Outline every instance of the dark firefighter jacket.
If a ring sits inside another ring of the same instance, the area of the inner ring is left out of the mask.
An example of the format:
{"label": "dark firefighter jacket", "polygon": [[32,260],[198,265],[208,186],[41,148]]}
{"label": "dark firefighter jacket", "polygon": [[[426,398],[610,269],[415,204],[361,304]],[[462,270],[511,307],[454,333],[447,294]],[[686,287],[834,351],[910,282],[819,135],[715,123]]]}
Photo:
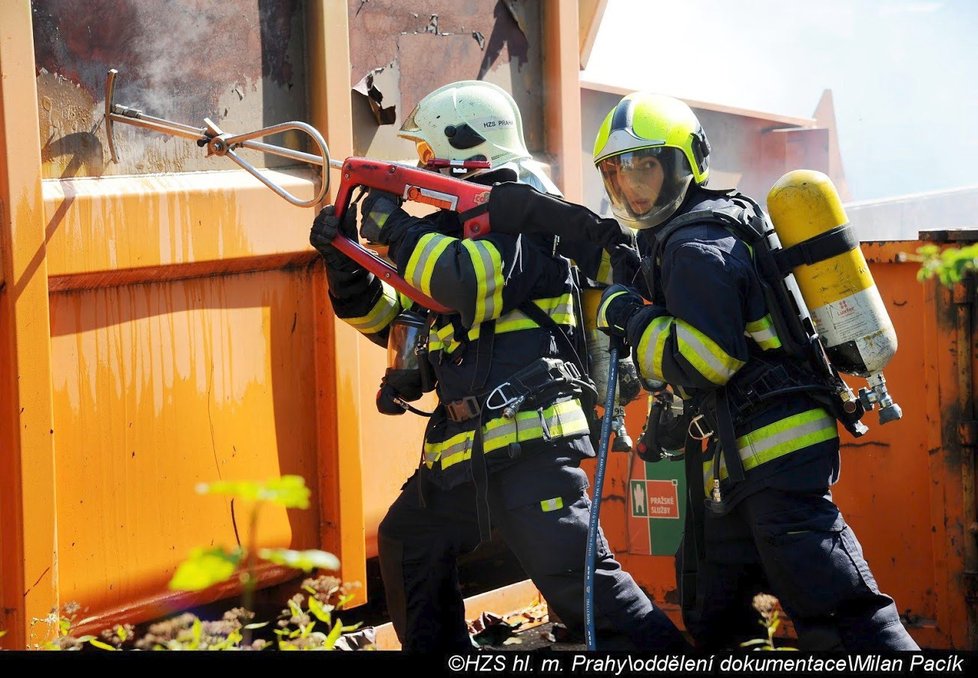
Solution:
{"label": "dark firefighter jacket", "polygon": [[[734,405],[737,393],[748,391],[761,366],[787,360],[773,326],[747,245],[718,223],[694,222],[678,229],[668,237],[657,266],[656,299],[632,317],[627,330],[636,365],[643,377],[665,381],[695,403],[709,392],[725,386]],[[709,496],[718,469],[723,495],[729,505],[760,485],[778,485],[778,481],[794,487],[806,483],[802,468],[784,478],[783,470],[814,462],[815,484],[824,483],[826,463],[834,480],[838,472],[838,436],[835,418],[803,393],[785,395],[734,418],[736,442],[747,480],[732,487],[721,454],[717,465],[712,454],[703,456],[704,489]],[[716,209],[729,203],[724,198],[697,191],[688,200],[679,213]],[[639,233],[639,250],[644,257],[654,251],[654,232],[650,230]]]}
{"label": "dark firefighter jacket", "polygon": [[[390,244],[389,253],[403,279],[444,305],[459,310],[457,314],[436,316],[429,334],[429,359],[435,371],[439,403],[425,433],[423,459],[434,481],[447,489],[471,478],[470,463],[477,417],[460,423],[448,419],[443,404],[474,395],[484,408],[487,393],[539,357],[573,358],[552,329],[543,328],[517,308],[525,302],[534,303],[572,338],[576,328],[573,280],[568,259],[552,253],[552,238],[492,234],[482,239],[462,239],[456,214],[444,212],[414,221],[399,241]],[[579,399],[568,395],[505,419],[499,410],[482,410],[483,450],[490,472],[534,451],[533,446],[558,441],[573,443],[583,457],[594,453],[584,440],[590,429]],[[412,303],[365,271],[341,287],[331,285],[330,294],[336,315],[379,345],[386,345],[387,329],[398,313]]]}

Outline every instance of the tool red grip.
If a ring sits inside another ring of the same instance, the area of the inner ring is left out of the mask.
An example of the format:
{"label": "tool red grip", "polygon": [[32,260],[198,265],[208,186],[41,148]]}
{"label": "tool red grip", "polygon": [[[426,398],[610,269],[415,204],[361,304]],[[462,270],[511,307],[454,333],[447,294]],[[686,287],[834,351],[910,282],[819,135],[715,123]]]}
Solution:
{"label": "tool red grip", "polygon": [[[463,221],[463,236],[467,238],[483,237],[490,232],[487,205],[491,188],[483,185],[475,184],[427,170],[393,163],[361,158],[352,157],[346,159],[341,171],[341,179],[334,205],[336,216],[342,219],[349,207],[353,190],[359,187],[373,188],[397,195],[406,201],[418,202],[458,212]],[[333,244],[342,252],[400,292],[429,309],[441,313],[454,313],[452,309],[444,306],[405,281],[391,264],[365,248],[360,243],[338,235]]]}

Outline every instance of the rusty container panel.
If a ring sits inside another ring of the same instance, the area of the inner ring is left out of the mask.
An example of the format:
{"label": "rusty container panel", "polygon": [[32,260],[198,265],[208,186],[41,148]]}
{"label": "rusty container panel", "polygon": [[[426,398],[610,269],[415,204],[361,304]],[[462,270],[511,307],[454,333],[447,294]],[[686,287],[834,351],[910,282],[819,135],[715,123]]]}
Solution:
{"label": "rusty container panel", "polygon": [[[222,497],[196,495],[195,483],[223,479],[261,479],[296,473],[311,481],[316,505],[315,417],[311,363],[312,319],[306,303],[311,276],[299,269],[62,292],[51,296],[52,380],[56,441],[59,559],[62,599],[83,602],[88,615],[123,606],[163,591],[177,564],[195,546],[215,544],[233,547],[247,537],[249,507]],[[263,507],[257,544],[310,548],[318,546],[318,521],[315,512]]]}
{"label": "rusty container panel", "polygon": [[[880,426],[875,411],[863,419],[871,430],[858,440],[841,431],[842,475],[833,493],[844,515],[858,536],[881,589],[893,597],[912,635],[923,647],[959,647],[958,630],[948,615],[957,605],[942,592],[945,521],[956,509],[947,503],[943,468],[948,451],[941,448],[938,426],[953,414],[940,411],[939,390],[943,387],[939,361],[946,349],[933,301],[934,287],[916,281],[917,264],[897,262],[899,252],[914,252],[918,243],[863,244],[873,275],[898,336],[899,350],[884,371],[890,392],[903,408],[903,419]],[[866,382],[854,377],[847,380],[854,389],[864,387]]]}
{"label": "rusty container panel", "polygon": [[[272,1],[219,5],[199,0],[175,0],[160,6],[135,0],[12,0],[0,9],[0,102],[0,200],[19,201],[1,222],[0,329],[16,372],[3,375],[1,436],[15,453],[2,462],[0,562],[6,646],[17,647],[37,639],[27,620],[76,598],[92,621],[143,621],[175,607],[235,595],[234,586],[176,600],[164,584],[190,546],[237,542],[246,508],[192,493],[195,482],[299,472],[315,490],[312,512],[265,512],[260,543],[329,549],[340,556],[345,581],[364,580],[364,558],[376,552],[376,527],[401,484],[417,463],[424,421],[382,417],[374,409],[375,386],[384,370],[384,353],[332,317],[322,268],[307,242],[312,212],[291,207],[227,161],[207,157],[192,142],[115,124],[119,164],[110,163],[104,124],[103,82],[109,67],[121,70],[115,101],[179,123],[202,127],[207,116],[228,132],[244,132],[291,119],[308,120],[322,129],[337,159],[356,152],[397,159],[405,155],[385,142],[394,126],[379,127],[365,96],[349,87],[378,65],[370,50],[392,41],[400,48],[397,90],[401,116],[432,86],[430,60],[460,68],[443,79],[485,78],[511,91],[523,110],[529,147],[544,160],[556,162],[577,130],[571,115],[558,116],[546,97],[564,100],[576,79],[561,71],[545,89],[540,83],[560,59],[577,55],[576,13],[568,2],[544,6],[506,2],[422,2],[423,25],[390,3]],[[262,156],[248,158],[290,193],[311,197],[311,173]],[[259,573],[263,584],[281,582],[293,572],[271,567]],[[390,14],[405,26],[389,35],[375,23]],[[359,104],[357,137],[350,110]]]}
{"label": "rusty container panel", "polygon": [[[901,253],[914,253],[921,242],[864,243],[862,247],[900,341],[898,351],[884,372],[891,395],[903,408],[903,419],[880,426],[875,411],[865,417],[870,433],[856,440],[841,430],[842,474],[832,494],[859,539],[880,588],[893,597],[913,637],[925,648],[975,649],[974,575],[976,560],[973,379],[974,343],[973,291],[952,291],[916,279],[919,264],[901,260]],[[684,481],[681,464],[666,461],[644,465],[623,453],[610,453],[601,516],[602,527],[621,564],[676,622],[680,623],[673,554],[678,541],[671,503],[671,483],[675,480],[680,498]],[[634,438],[642,429],[646,404],[635,402],[626,409],[627,426]],[[866,382],[852,377],[849,384],[858,391]],[[652,495],[660,495],[656,516]],[[639,467],[656,467],[651,475]]]}
{"label": "rusty container panel", "polygon": [[[323,33],[336,22],[330,9],[289,0],[219,7],[190,0],[159,6],[126,0],[77,3],[16,0],[0,9],[1,121],[26,120],[33,129],[5,124],[0,130],[0,201],[20,200],[15,222],[2,220],[0,319],[12,371],[4,371],[0,433],[10,453],[2,468],[0,572],[5,647],[23,647],[53,633],[29,620],[73,600],[80,604],[90,630],[105,622],[139,622],[176,609],[236,595],[236,583],[184,597],[166,590],[167,579],[193,546],[233,546],[247,538],[248,505],[193,492],[197,482],[221,479],[261,479],[288,473],[302,474],[313,491],[311,511],[264,509],[258,525],[258,544],[331,550],[340,557],[345,581],[364,581],[362,497],[359,449],[346,413],[359,398],[359,358],[347,332],[333,326],[322,268],[307,241],[312,212],[292,207],[226,160],[209,159],[192,141],[119,128],[121,164],[109,166],[102,119],[101,89],[107,67],[131,68],[119,97],[180,123],[201,125],[206,114],[236,133],[291,119],[305,119],[305,17],[316,20],[315,64],[326,64]],[[278,167],[260,171],[303,200],[312,196],[313,174],[305,169]],[[207,46],[195,42],[185,22],[192,15],[200,26],[236,25],[249,35],[210,31]],[[296,577],[294,570],[268,565],[257,573],[263,586]],[[124,38],[93,42],[89,34],[120,30]],[[208,77],[200,78],[201,48],[208,54]],[[383,356],[366,366],[372,374],[382,373]],[[22,115],[24,103],[37,100],[36,115]]]}

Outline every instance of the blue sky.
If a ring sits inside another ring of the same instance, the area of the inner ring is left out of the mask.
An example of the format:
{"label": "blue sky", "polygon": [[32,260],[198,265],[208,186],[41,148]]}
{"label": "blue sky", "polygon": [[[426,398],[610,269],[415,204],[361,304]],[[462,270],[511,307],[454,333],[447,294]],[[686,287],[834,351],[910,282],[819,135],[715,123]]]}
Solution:
{"label": "blue sky", "polygon": [[584,78],[635,89],[647,89],[687,98],[786,115],[810,117],[824,89],[832,89],[844,167],[853,200],[867,200],[978,184],[978,25],[978,2],[969,0],[673,0],[609,0]]}

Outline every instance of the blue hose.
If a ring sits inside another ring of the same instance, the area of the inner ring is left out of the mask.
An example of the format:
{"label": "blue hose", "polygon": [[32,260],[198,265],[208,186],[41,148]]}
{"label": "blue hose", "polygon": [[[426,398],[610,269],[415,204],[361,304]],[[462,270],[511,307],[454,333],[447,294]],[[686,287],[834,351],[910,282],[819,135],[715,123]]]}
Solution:
{"label": "blue hose", "polygon": [[594,488],[589,523],[585,561],[585,637],[588,650],[596,650],[596,639],[594,605],[594,579],[596,568],[596,557],[599,534],[599,517],[601,496],[607,459],[618,376],[618,356],[622,341],[616,337],[611,337],[609,344],[609,367],[607,393],[604,405],[604,415],[602,421],[594,482]]}

